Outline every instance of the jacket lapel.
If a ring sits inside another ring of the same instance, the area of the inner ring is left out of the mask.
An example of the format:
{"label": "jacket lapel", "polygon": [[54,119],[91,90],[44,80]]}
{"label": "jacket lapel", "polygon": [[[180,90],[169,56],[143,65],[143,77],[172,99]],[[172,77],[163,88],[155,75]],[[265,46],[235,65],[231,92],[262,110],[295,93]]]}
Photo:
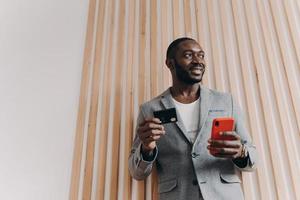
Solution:
{"label": "jacket lapel", "polygon": [[201,87],[200,98],[200,128],[202,128],[207,118],[208,114],[211,104],[212,101],[210,92],[207,88],[203,87]]}
{"label": "jacket lapel", "polygon": [[200,130],[197,136],[196,140],[194,144],[198,143],[198,140],[202,137],[203,133],[202,133],[204,129],[203,127],[207,119],[208,113],[211,106],[212,101],[212,97],[209,89],[206,88],[201,86],[200,97],[200,121],[199,126]]}
{"label": "jacket lapel", "polygon": [[[166,109],[173,108],[175,108],[175,105],[172,99],[171,93],[170,92],[170,88],[164,92],[161,96],[161,102]],[[189,141],[185,134],[186,132],[186,130],[183,124],[183,122],[179,114],[177,112],[177,120],[179,120],[175,123],[181,131],[186,139]]]}

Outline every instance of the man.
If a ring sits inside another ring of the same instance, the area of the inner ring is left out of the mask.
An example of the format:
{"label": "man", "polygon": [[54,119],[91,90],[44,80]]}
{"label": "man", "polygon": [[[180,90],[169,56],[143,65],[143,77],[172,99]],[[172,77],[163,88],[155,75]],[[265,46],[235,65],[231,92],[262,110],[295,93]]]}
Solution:
{"label": "man", "polygon": [[[218,92],[204,87],[200,85],[205,69],[204,52],[198,43],[190,38],[179,38],[171,43],[167,50],[166,64],[172,73],[173,85],[159,96],[141,105],[137,123],[136,135],[129,159],[129,169],[132,176],[138,180],[143,180],[150,174],[154,163],[156,164],[158,176],[158,185],[159,199],[164,200],[197,200],[201,199],[210,200],[234,200],[244,199],[241,186],[240,171],[254,171],[256,160],[256,150],[252,143],[248,132],[245,127],[240,109],[230,94]],[[220,132],[220,135],[232,137],[234,140],[211,140],[212,120],[220,117],[230,117],[234,118],[235,123],[233,132]],[[178,121],[174,123],[161,124],[160,119],[152,117],[154,111],[164,110],[170,108],[176,108]],[[214,152],[214,155],[210,154],[210,150]]]}

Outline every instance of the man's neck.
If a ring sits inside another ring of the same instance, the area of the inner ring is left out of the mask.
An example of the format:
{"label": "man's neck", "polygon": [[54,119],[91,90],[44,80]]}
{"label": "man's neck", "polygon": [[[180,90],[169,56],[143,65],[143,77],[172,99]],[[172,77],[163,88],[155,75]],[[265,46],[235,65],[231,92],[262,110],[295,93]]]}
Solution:
{"label": "man's neck", "polygon": [[183,103],[191,103],[195,101],[199,98],[200,94],[200,84],[198,83],[192,84],[194,85],[180,84],[174,84],[173,82],[173,86],[170,89],[172,96],[176,101]]}

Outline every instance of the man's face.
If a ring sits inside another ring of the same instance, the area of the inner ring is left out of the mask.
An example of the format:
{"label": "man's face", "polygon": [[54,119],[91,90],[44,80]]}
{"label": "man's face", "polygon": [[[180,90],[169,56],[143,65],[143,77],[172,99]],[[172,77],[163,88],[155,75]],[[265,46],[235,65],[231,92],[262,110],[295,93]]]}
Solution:
{"label": "man's face", "polygon": [[178,46],[174,61],[175,67],[176,77],[181,81],[187,84],[193,84],[201,82],[205,69],[204,52],[198,43],[194,42],[196,41],[187,40],[180,43]]}

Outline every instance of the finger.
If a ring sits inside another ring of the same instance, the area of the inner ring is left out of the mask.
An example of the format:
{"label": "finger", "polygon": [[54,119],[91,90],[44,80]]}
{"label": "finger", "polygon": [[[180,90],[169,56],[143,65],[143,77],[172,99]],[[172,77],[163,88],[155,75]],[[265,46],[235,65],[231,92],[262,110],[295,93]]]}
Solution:
{"label": "finger", "polygon": [[139,123],[139,127],[140,127],[144,126],[147,122],[147,119],[145,119],[145,120]]}
{"label": "finger", "polygon": [[241,143],[239,141],[233,140],[210,140],[209,143],[211,146],[216,147],[234,148],[239,148],[241,147]]}
{"label": "finger", "polygon": [[151,131],[147,131],[140,134],[139,135],[140,140],[145,141],[145,139],[150,137],[156,134],[155,132],[157,131],[153,130],[153,132]]}
{"label": "finger", "polygon": [[211,148],[208,146],[207,148],[210,152],[210,154],[216,157],[223,158],[229,158],[233,159],[234,158],[236,154],[224,154],[217,151],[219,150],[215,148]]}
{"label": "finger", "polygon": [[226,158],[233,159],[237,157],[234,155],[226,155],[218,153],[216,153],[212,154],[216,157],[222,158]]}
{"label": "finger", "polygon": [[148,122],[152,122],[160,124],[161,122],[159,118],[146,118],[145,121]]}
{"label": "finger", "polygon": [[159,135],[155,136],[151,136],[146,138],[143,143],[146,144],[148,144],[154,141],[157,141],[162,137]]}
{"label": "finger", "polygon": [[218,151],[220,155],[227,156],[233,156],[239,152],[235,149],[229,148],[217,148],[217,153]]}
{"label": "finger", "polygon": [[152,121],[156,123],[161,124],[162,123],[160,119],[158,118],[152,118]]}
{"label": "finger", "polygon": [[234,131],[227,131],[223,132],[220,132],[220,135],[223,136],[227,136],[231,137],[236,140],[240,140],[240,136]]}
{"label": "finger", "polygon": [[157,123],[149,122],[151,123],[147,123],[144,127],[147,129],[157,129],[164,130],[164,126],[160,124],[155,124]]}
{"label": "finger", "polygon": [[238,153],[238,149],[230,148],[219,148],[213,147],[209,145],[208,145],[207,149],[211,150],[218,153],[215,154],[227,156],[228,155],[234,155]]}
{"label": "finger", "polygon": [[154,130],[150,130],[142,133],[138,135],[140,136],[139,137],[143,142],[144,140],[145,139],[149,137],[152,136],[160,135],[158,136],[166,134],[165,133],[165,131],[158,130],[156,129],[152,129]]}
{"label": "finger", "polygon": [[162,125],[151,122],[148,122],[142,126],[138,127],[138,132],[143,132],[153,129],[164,130],[164,126]]}
{"label": "finger", "polygon": [[145,127],[142,127],[138,129],[138,133],[143,133],[154,130],[162,131],[164,134],[165,131],[163,127],[159,127],[153,126],[149,127],[143,126]]}
{"label": "finger", "polygon": [[148,122],[153,122],[159,124],[161,124],[161,121],[157,118],[146,118],[144,121],[139,124],[139,126],[143,126]]}

